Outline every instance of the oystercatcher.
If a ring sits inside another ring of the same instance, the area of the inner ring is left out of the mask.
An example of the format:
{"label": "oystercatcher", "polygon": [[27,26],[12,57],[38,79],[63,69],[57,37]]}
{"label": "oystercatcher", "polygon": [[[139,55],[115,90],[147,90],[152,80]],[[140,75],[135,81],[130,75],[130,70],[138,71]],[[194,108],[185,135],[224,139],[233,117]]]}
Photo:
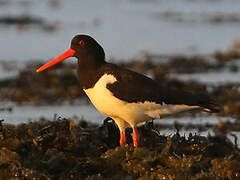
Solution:
{"label": "oystercatcher", "polygon": [[163,115],[199,108],[209,112],[219,112],[219,107],[210,97],[205,94],[184,92],[168,89],[150,78],[143,75],[107,62],[105,60],[105,54],[103,49],[97,41],[88,35],[76,35],[71,42],[71,48],[56,58],[37,69],[37,72],[42,71],[64,60],[69,57],[76,57],[78,60],[78,77],[81,87],[97,110],[113,119],[117,125],[120,131],[120,145],[126,145],[125,129],[130,126],[133,131],[133,143],[135,147],[139,147],[139,134],[136,127],[143,124],[149,120],[159,118]]}

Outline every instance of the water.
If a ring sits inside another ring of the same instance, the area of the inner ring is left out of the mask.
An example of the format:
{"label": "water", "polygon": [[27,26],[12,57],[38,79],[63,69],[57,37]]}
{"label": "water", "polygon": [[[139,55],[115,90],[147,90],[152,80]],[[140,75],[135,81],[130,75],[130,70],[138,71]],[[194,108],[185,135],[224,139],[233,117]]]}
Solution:
{"label": "water", "polygon": [[[71,118],[75,117],[82,118],[89,121],[94,123],[98,123],[98,124],[103,122],[102,120],[106,118],[106,117],[95,109],[91,104],[87,104],[83,103],[72,105],[64,104],[66,105],[54,105],[36,106],[30,105],[17,106],[12,103],[5,103],[0,103],[0,108],[5,106],[6,107],[13,107],[13,110],[11,112],[7,111],[0,112],[1,118],[5,120],[6,123],[17,124],[21,123],[25,123],[29,121],[35,121],[40,119],[38,118],[45,118],[49,120],[52,120],[55,114],[59,117],[66,118]],[[216,116],[199,116],[195,117],[191,117],[175,118],[173,117],[155,120],[156,123],[165,124],[174,124],[175,121],[185,124],[189,123],[194,124],[206,124],[206,123],[214,125],[219,123],[219,118]],[[223,121],[229,121],[234,122],[233,118],[226,117],[220,119]]]}
{"label": "water", "polygon": [[39,106],[26,105],[22,106],[13,106],[13,111],[11,112],[6,111],[2,112],[0,112],[1,118],[5,120],[4,122],[7,123],[13,124],[26,123],[29,121],[36,121],[40,119],[41,118],[45,118],[49,120],[53,120],[56,113],[57,117],[65,118],[71,118],[78,117],[78,119],[82,118],[89,121],[90,122],[97,123],[101,124],[106,117],[99,113],[93,106],[89,105],[73,105],[55,106],[51,105],[47,106]]}
{"label": "water", "polygon": [[[50,5],[52,1],[20,0],[13,0],[5,5],[0,6],[0,16],[5,15],[19,15],[26,14],[41,18],[50,24],[57,24],[57,31],[51,33],[43,31],[40,27],[27,29],[24,31],[18,31],[16,27],[6,27],[0,26],[0,30],[1,52],[0,59],[13,59],[22,60],[36,59],[47,60],[57,55],[69,47],[70,41],[73,36],[80,33],[86,33],[93,36],[104,46],[107,57],[114,57],[118,59],[125,60],[137,56],[143,50],[157,54],[162,53],[210,53],[218,49],[225,49],[231,45],[234,39],[240,39],[240,22],[228,22],[216,24],[211,23],[202,15],[213,16],[219,14],[228,15],[234,14],[239,18],[240,1],[234,0],[226,1],[228,0],[214,1],[207,0],[201,1],[175,0],[171,1],[163,0],[142,1],[130,0],[110,1],[112,0],[97,1],[91,0],[87,1],[79,0],[80,1],[72,0],[67,1],[59,0],[59,6],[55,7]],[[163,15],[165,13],[180,13],[180,17],[187,20],[190,16],[193,21],[177,22]]]}
{"label": "water", "polygon": [[207,84],[212,85],[216,85],[225,84],[226,82],[231,83],[239,83],[240,72],[232,72],[226,71],[228,72],[215,72],[203,73],[185,74],[180,74],[182,75],[176,74],[172,74],[171,77],[181,80],[186,81],[196,81]]}

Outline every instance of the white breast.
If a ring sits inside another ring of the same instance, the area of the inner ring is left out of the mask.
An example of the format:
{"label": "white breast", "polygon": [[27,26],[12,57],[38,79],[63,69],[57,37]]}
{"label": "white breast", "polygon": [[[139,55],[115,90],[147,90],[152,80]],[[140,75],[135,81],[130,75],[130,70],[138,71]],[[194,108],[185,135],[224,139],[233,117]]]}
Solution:
{"label": "white breast", "polygon": [[115,77],[112,75],[110,75],[104,74],[97,82],[93,88],[85,89],[83,89],[91,101],[92,103],[98,110],[99,111],[104,114],[111,117],[114,113],[113,109],[117,109],[116,105],[118,105],[117,99],[115,98],[114,97],[110,91],[106,88],[106,85],[109,83],[113,83],[117,81]]}
{"label": "white breast", "polygon": [[125,102],[113,96],[113,95],[106,87],[107,84],[116,82],[118,80],[112,75],[108,74],[104,74],[97,82],[93,88],[85,89],[84,90],[94,106],[95,106],[97,110],[106,115],[113,118],[113,119],[118,118],[122,119],[126,121],[131,125],[138,124],[138,122],[143,122],[152,118],[145,113],[144,109],[151,109],[148,102],[147,106],[144,106],[144,103],[131,103]]}

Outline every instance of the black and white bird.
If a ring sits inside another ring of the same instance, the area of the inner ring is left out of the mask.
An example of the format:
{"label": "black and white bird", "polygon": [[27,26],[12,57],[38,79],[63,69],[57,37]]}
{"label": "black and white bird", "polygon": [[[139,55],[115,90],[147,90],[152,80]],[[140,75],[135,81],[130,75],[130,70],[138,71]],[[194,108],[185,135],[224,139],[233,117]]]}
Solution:
{"label": "black and white bird", "polygon": [[135,147],[139,147],[139,134],[136,127],[143,124],[147,121],[153,119],[159,119],[161,116],[174,113],[198,108],[210,112],[219,112],[219,107],[210,97],[205,94],[184,92],[163,88],[161,84],[143,75],[107,62],[105,60],[105,54],[103,49],[95,39],[87,35],[76,35],[71,42],[71,48],[56,58],[37,69],[37,72],[42,71],[70,57],[76,57],[78,60],[78,77],[81,87],[97,110],[107,116],[112,118],[117,125],[120,131],[120,145],[126,145],[125,129],[130,126],[133,131],[133,143]]}

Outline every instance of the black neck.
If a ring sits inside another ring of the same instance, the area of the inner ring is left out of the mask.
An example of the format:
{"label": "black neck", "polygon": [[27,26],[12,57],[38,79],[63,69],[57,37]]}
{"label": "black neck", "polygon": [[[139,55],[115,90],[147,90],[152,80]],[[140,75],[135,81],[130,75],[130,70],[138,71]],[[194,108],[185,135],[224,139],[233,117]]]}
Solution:
{"label": "black neck", "polygon": [[103,61],[99,61],[97,64],[96,61],[89,61],[86,63],[80,61],[82,60],[78,60],[78,79],[80,84],[83,90],[84,89],[92,88],[98,80],[102,75],[103,74],[100,69],[107,62]]}
{"label": "black neck", "polygon": [[[102,74],[99,70],[102,66],[106,64],[105,58],[105,54],[103,49],[99,44],[95,43],[91,44],[89,44],[88,48],[82,49],[77,50],[75,56],[78,60],[78,77],[80,84],[83,89],[85,89],[93,87]],[[73,48],[75,48],[73,44]]]}

